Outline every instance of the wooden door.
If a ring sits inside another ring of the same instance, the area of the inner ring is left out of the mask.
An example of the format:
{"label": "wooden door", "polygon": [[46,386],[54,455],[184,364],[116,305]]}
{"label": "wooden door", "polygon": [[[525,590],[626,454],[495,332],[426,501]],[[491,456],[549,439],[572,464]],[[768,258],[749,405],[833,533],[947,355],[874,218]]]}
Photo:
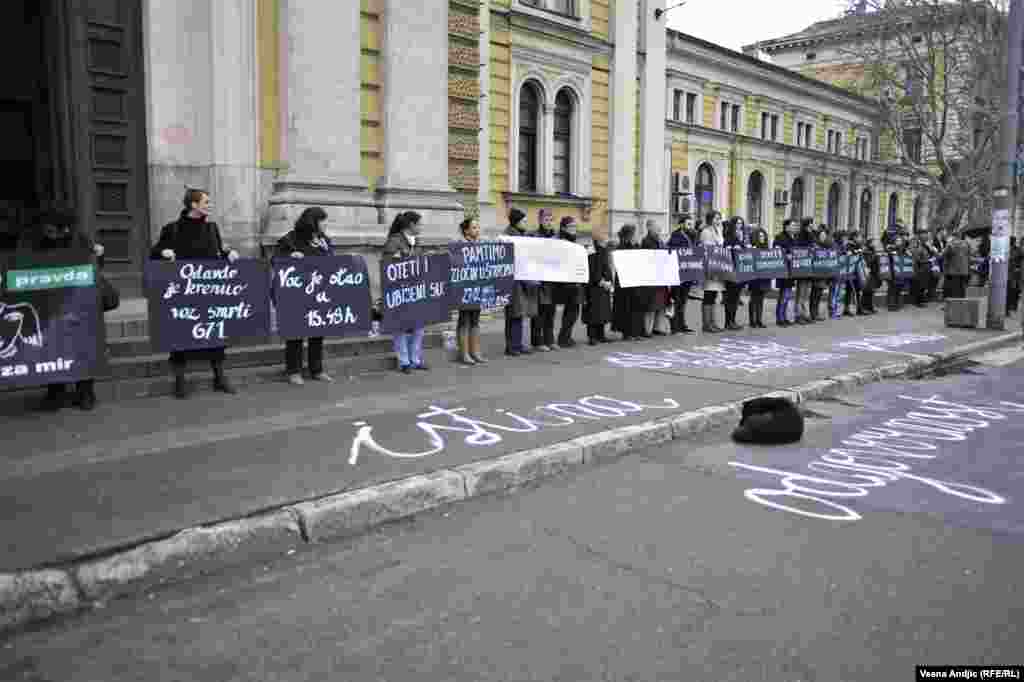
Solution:
{"label": "wooden door", "polygon": [[72,99],[73,130],[76,164],[76,195],[82,224],[106,250],[106,274],[131,296],[141,288],[141,269],[149,241],[145,116],[141,0],[65,0],[71,41],[70,88]]}

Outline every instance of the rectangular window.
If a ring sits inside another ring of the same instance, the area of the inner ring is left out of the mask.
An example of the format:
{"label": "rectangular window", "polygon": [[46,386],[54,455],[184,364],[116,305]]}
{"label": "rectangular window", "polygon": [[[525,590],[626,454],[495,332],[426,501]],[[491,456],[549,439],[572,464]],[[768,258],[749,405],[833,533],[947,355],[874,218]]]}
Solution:
{"label": "rectangular window", "polygon": [[773,114],[771,117],[771,133],[770,137],[772,141],[778,141],[778,130],[779,116]]}
{"label": "rectangular window", "polygon": [[683,93],[679,90],[674,90],[673,103],[673,120],[677,121],[681,121],[681,102]]}
{"label": "rectangular window", "polygon": [[827,133],[827,150],[830,154],[833,152],[834,134],[830,129]]}
{"label": "rectangular window", "polygon": [[805,145],[807,148],[811,148],[813,144],[813,126],[809,124],[805,124]]}
{"label": "rectangular window", "polygon": [[573,0],[547,0],[548,8],[549,9],[555,12],[568,15],[572,15],[574,9],[573,4]]}
{"label": "rectangular window", "polygon": [[732,131],[738,133],[740,130],[740,118],[741,110],[739,105],[733,105],[732,110]]}
{"label": "rectangular window", "polygon": [[693,93],[686,93],[686,122],[692,124],[696,122],[696,115],[697,95]]}
{"label": "rectangular window", "polygon": [[721,104],[720,117],[720,130],[727,130],[728,114],[729,109],[730,105],[724,102]]}
{"label": "rectangular window", "polygon": [[770,118],[769,113],[762,112],[761,117],[761,139],[763,140],[768,139],[769,132]]}
{"label": "rectangular window", "polygon": [[803,146],[804,142],[804,130],[805,124],[798,122],[797,125],[796,142],[796,146]]}

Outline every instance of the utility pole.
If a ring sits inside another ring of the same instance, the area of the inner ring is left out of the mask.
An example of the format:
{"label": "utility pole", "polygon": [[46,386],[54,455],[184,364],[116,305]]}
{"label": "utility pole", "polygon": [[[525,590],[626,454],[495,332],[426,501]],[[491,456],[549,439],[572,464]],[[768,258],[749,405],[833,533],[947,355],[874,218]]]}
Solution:
{"label": "utility pole", "polygon": [[1009,245],[1010,211],[1012,205],[1019,118],[1020,94],[1020,77],[1024,36],[1024,0],[1011,0],[1008,33],[1008,65],[1007,94],[1002,128],[1003,156],[993,194],[993,204],[990,261],[990,288],[987,318],[987,328],[993,330],[1005,330]]}

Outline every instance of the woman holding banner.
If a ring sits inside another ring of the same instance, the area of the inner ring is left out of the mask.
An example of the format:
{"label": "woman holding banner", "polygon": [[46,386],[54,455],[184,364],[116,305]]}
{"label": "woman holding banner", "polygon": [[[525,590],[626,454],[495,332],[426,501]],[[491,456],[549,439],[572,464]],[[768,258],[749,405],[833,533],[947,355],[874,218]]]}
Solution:
{"label": "woman holding banner", "polygon": [[[726,282],[724,295],[726,330],[735,331],[743,329],[741,325],[737,324],[736,320],[743,284],[732,282]],[[725,247],[731,250],[743,249],[744,245],[740,222],[735,217],[724,223],[723,236],[723,243]]]}
{"label": "woman holding banner", "polygon": [[[715,323],[715,311],[717,298],[720,292],[725,292],[725,285],[723,281],[712,279],[707,279],[704,284],[704,296],[702,306],[702,330],[707,333],[719,333],[724,330]],[[708,211],[706,218],[706,223],[701,233],[701,242],[703,246],[724,246],[724,239],[722,228],[722,218],[720,213],[716,211]]]}
{"label": "woman holding banner", "polygon": [[[572,337],[572,330],[579,318],[580,312],[582,285],[575,283],[557,283],[552,285],[554,289],[553,291],[554,303],[563,307],[557,342],[559,348],[571,348],[577,346]],[[577,228],[575,220],[572,216],[566,216],[561,219],[559,229],[558,238],[571,243],[576,243],[577,237]]]}
{"label": "woman holding banner", "polygon": [[[770,286],[772,280],[766,279],[756,279],[748,283],[750,298],[748,305],[750,328],[766,329],[763,319],[764,302],[767,290]],[[770,249],[768,231],[758,226],[752,224],[750,233],[751,247],[757,249]]]}
{"label": "woman holding banner", "polygon": [[[460,306],[458,313],[457,331],[458,347],[458,360],[465,365],[486,364],[486,360],[481,351],[480,332],[480,319],[481,311],[479,305]],[[465,219],[460,225],[460,230],[463,241],[472,242],[479,242],[481,231],[479,221],[475,219]]]}
{"label": "woman holding banner", "polygon": [[[794,296],[795,279],[780,278],[775,281],[778,292],[778,297],[776,307],[776,326],[785,327],[794,324],[788,320],[788,307]],[[797,227],[792,219],[785,219],[783,223],[783,232],[777,236],[774,243],[776,247],[783,249],[788,259],[791,249],[797,246]]]}
{"label": "woman holding banner", "polygon": [[[811,315],[810,298],[812,287],[812,279],[804,277],[796,280],[796,290],[795,297],[797,312],[795,320],[796,324],[804,325],[812,323]],[[803,218],[801,223],[795,246],[803,248],[813,248],[816,240],[814,235],[812,218]]]}
{"label": "woman holding banner", "polygon": [[[665,335],[666,319],[665,310],[668,304],[669,292],[669,287],[645,287],[644,337],[649,338],[654,335]],[[641,248],[648,249],[661,250],[665,248],[657,222],[649,219],[646,223],[647,233],[641,243]]]}
{"label": "woman holding banner", "polygon": [[[613,307],[613,330],[620,332],[624,341],[637,340],[644,338],[644,329],[645,297],[641,287],[624,288],[616,275],[616,284]],[[640,245],[635,241],[636,229],[635,225],[625,224],[620,228],[618,249],[624,250],[639,249]]]}
{"label": "woman holding banner", "polygon": [[[24,254],[30,262],[33,254],[51,253],[57,251],[72,253],[79,257],[82,262],[90,261],[94,255],[97,259],[97,271],[96,284],[101,287],[101,276],[97,273],[103,265],[104,246],[95,243],[77,226],[78,220],[74,212],[48,211],[38,216],[32,228],[24,232],[16,246],[19,258]],[[75,386],[74,404],[84,411],[90,411],[95,408],[96,400],[94,388],[94,380],[90,378],[78,381]],[[56,411],[64,407],[67,387],[64,383],[46,385],[47,392],[40,406],[41,410],[49,412]],[[111,309],[104,300],[104,311]],[[102,324],[102,313],[99,320]]]}
{"label": "woman holding banner", "polygon": [[611,254],[607,241],[600,238],[594,238],[594,253],[588,255],[589,281],[586,287],[583,312],[583,321],[587,326],[588,342],[591,346],[612,341],[605,336],[605,325],[612,320],[612,293],[614,278],[611,259]]}
{"label": "woman holding banner", "polygon": [[[403,259],[421,256],[424,252],[423,248],[416,243],[420,232],[421,215],[413,211],[407,211],[396,216],[389,230],[388,237],[383,248],[383,258]],[[399,369],[402,373],[409,374],[413,369],[425,371],[430,370],[423,359],[423,343],[425,328],[419,325],[394,335],[393,342],[394,351],[398,357]]]}
{"label": "woman holding banner", "polygon": [[[164,259],[169,261],[215,259],[233,262],[239,257],[237,252],[224,247],[217,223],[208,220],[211,210],[209,194],[201,189],[188,189],[183,199],[184,207],[177,221],[164,225],[158,240],[151,252],[151,259],[156,260]],[[236,394],[236,390],[224,373],[225,347],[209,349],[182,351],[175,351],[170,354],[170,362],[175,378],[174,396],[183,400],[188,394],[185,373],[188,359],[209,358],[214,375],[214,390],[229,394]]]}
{"label": "woman holding banner", "polygon": [[[310,207],[305,209],[296,222],[292,231],[283,236],[277,243],[276,255],[280,257],[302,258],[306,256],[325,256],[334,254],[333,244],[321,229],[321,224],[328,216],[322,207]],[[301,386],[305,383],[302,375],[303,365],[303,338],[286,340],[286,371],[289,383],[296,386]],[[323,337],[312,337],[307,339],[308,351],[308,365],[312,380],[330,383],[334,379],[323,370]]]}
{"label": "woman holding banner", "polygon": [[[516,280],[511,302],[505,309],[505,321],[506,355],[510,356],[527,355],[533,352],[524,341],[524,330],[525,320],[535,317],[538,313],[538,282],[521,280]],[[530,236],[521,224],[527,215],[522,211],[513,207],[509,214],[510,224],[505,233],[507,236],[524,237]]]}
{"label": "woman holding banner", "polygon": [[[680,287],[673,287],[671,294],[674,305],[674,314],[671,320],[671,334],[686,333],[694,333],[693,329],[689,328],[686,323],[686,308],[693,282],[681,282]],[[677,229],[669,237],[668,248],[672,250],[687,250],[692,249],[696,240],[693,230],[693,220],[691,216],[685,215],[680,217]]]}

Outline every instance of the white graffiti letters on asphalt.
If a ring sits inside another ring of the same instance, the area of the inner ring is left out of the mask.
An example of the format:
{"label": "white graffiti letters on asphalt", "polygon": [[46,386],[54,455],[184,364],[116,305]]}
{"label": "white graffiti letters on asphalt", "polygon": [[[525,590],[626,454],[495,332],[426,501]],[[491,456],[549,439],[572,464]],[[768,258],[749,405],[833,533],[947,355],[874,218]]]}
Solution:
{"label": "white graffiti letters on asphalt", "polygon": [[[503,409],[495,409],[496,413],[511,420],[514,424],[500,423],[467,415],[465,407],[445,408],[431,404],[426,411],[417,415],[416,427],[426,436],[429,445],[426,449],[408,452],[391,449],[379,443],[373,435],[373,427],[365,421],[355,422],[358,430],[350,449],[349,464],[356,465],[363,447],[379,454],[396,458],[419,458],[437,454],[445,450],[446,442],[443,433],[463,434],[463,443],[473,446],[493,446],[503,441],[502,433],[532,433],[547,427],[569,426],[579,421],[592,421],[635,414],[649,410],[670,410],[679,408],[679,403],[671,399],[663,399],[660,404],[643,404],[598,395],[582,397],[574,402],[550,403],[534,407],[533,411],[547,418],[528,417]],[[446,421],[433,421],[439,418]]]}
{"label": "white graffiti letters on asphalt", "polygon": [[980,503],[996,505],[1005,504],[1005,498],[995,492],[963,483],[938,480],[915,473],[905,460],[926,461],[937,458],[939,447],[933,441],[965,441],[970,433],[1007,419],[1007,414],[1024,415],[1024,405],[1004,400],[994,406],[974,406],[946,401],[937,396],[923,398],[901,395],[900,399],[916,403],[914,409],[902,417],[888,420],[880,426],[863,429],[842,440],[840,445],[806,465],[813,475],[736,462],[729,462],[732,467],[779,478],[781,488],[753,488],[745,491],[745,498],[768,507],[814,518],[839,521],[857,521],[862,515],[841,500],[868,496],[870,490],[903,480],[916,482],[948,495]]}
{"label": "white graffiti letters on asphalt", "polygon": [[845,359],[848,355],[829,353],[816,353],[804,348],[789,346],[770,341],[754,341],[735,338],[725,338],[716,345],[696,346],[690,349],[667,349],[645,354],[619,352],[607,356],[608,362],[624,368],[665,369],[676,367],[698,367],[744,371],[752,373],[773,369],[783,369],[836,362]]}
{"label": "white graffiti letters on asphalt", "polygon": [[934,334],[928,334],[922,335],[908,333],[895,335],[869,335],[863,338],[836,343],[836,348],[842,349],[892,353],[901,353],[892,349],[908,345],[937,342],[946,339],[946,335]]}

